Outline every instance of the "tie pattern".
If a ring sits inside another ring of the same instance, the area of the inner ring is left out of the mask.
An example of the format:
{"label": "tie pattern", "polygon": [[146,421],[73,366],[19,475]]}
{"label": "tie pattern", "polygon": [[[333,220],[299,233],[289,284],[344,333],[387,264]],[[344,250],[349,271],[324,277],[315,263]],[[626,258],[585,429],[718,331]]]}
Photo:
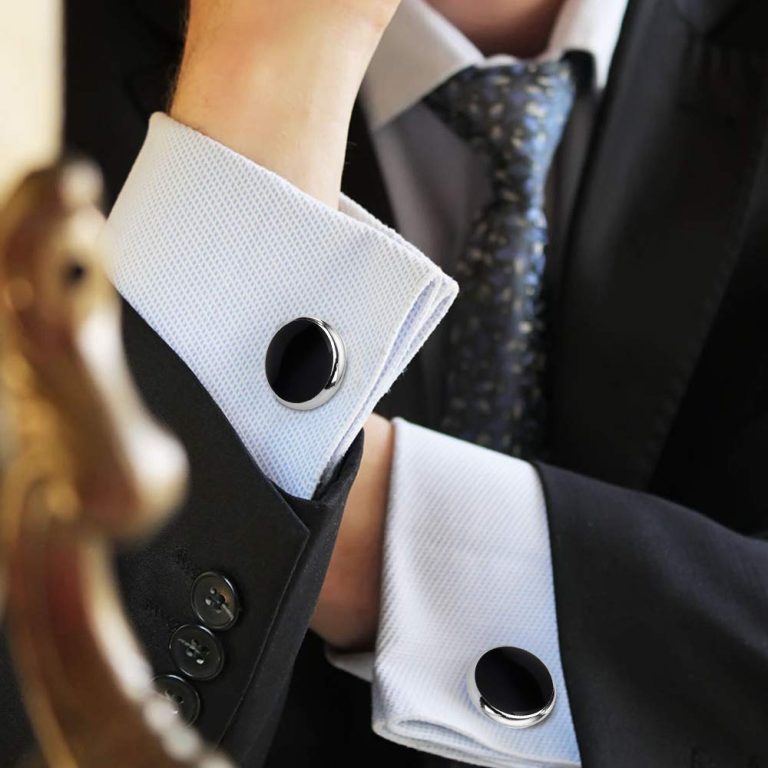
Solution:
{"label": "tie pattern", "polygon": [[471,67],[459,72],[427,96],[424,102],[459,136],[489,161],[492,181],[492,198],[473,221],[466,247],[457,263],[455,276],[461,291],[446,317],[447,329],[445,357],[446,373],[441,428],[444,432],[508,454],[531,457],[539,454],[544,436],[544,399],[542,387],[545,362],[542,286],[547,240],[547,225],[543,206],[546,177],[573,103],[575,84],[568,61],[536,63],[521,62],[483,68]]}

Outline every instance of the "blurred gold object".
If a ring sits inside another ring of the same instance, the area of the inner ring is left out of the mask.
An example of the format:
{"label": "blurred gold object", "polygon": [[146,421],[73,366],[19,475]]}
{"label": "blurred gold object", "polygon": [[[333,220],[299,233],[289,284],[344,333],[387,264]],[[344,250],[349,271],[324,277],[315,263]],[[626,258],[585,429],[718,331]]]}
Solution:
{"label": "blurred gold object", "polygon": [[0,610],[24,699],[43,755],[27,763],[62,768],[168,768],[180,766],[223,768],[231,763],[206,748],[196,733],[181,722],[171,703],[154,692],[151,671],[122,611],[111,562],[113,542],[146,536],[165,521],[184,492],[187,466],[181,446],[144,410],[129,375],[121,343],[119,302],[102,269],[100,244],[104,222],[97,205],[102,185],[98,171],[87,163],[63,164],[29,174],[29,169],[52,162],[58,153],[61,96],[60,7],[57,0],[25,0],[24,4],[0,3]]}
{"label": "blurred gold object", "polygon": [[72,164],[32,174],[11,198],[0,219],[0,411],[3,420],[0,489],[2,539],[0,568],[5,573],[7,630],[27,707],[47,763],[57,768],[203,766],[227,766],[223,758],[207,753],[200,739],[176,715],[171,704],[153,691],[151,672],[122,613],[111,566],[111,541],[147,535],[167,518],[185,488],[186,462],[180,445],[148,415],[131,383],[121,344],[118,299],[102,271],[97,244],[104,222],[95,204],[99,188],[98,173],[88,164]]}

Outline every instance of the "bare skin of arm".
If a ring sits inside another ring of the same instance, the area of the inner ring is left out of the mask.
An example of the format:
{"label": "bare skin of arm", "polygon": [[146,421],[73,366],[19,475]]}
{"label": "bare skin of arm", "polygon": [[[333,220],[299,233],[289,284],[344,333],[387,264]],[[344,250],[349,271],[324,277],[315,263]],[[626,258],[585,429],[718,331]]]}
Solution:
{"label": "bare skin of arm", "polygon": [[186,43],[170,115],[278,174],[331,207],[337,208],[349,124],[353,105],[367,66],[382,34],[399,4],[397,0],[252,0],[191,0]]}

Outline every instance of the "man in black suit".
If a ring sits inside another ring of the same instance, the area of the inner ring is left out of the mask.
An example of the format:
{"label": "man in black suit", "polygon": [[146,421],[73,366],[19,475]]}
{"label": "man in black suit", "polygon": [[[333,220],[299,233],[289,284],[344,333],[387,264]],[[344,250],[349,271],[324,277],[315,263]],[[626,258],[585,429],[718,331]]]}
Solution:
{"label": "man in black suit", "polygon": [[[766,181],[766,74],[765,7],[755,2],[630,2],[568,223],[550,266],[549,454],[537,467],[545,494],[552,555],[559,644],[581,762],[586,766],[758,766],[768,762],[765,722],[766,648],[759,628],[766,613],[765,485],[762,481],[765,431],[763,307],[765,303],[764,258],[768,188]],[[409,407],[419,383],[411,368],[394,386],[388,412],[435,427]],[[371,209],[385,217],[386,208],[371,197]],[[515,585],[493,582],[488,593]]]}
{"label": "man in black suit", "polygon": [[[568,219],[548,260],[549,331],[547,463],[536,464],[546,503],[557,612],[557,636],[580,760],[584,766],[758,766],[768,763],[768,735],[764,713],[768,658],[763,626],[768,612],[768,549],[763,540],[767,502],[762,470],[766,441],[763,253],[768,237],[768,175],[765,168],[768,108],[768,9],[756,0],[630,0]],[[174,62],[181,51],[179,9],[159,2],[89,9],[103,34],[82,34],[75,0],[70,5],[70,137],[104,164],[112,193],[118,191],[141,143],[147,114],[163,107]],[[371,738],[365,727],[364,686],[326,666],[315,640],[307,639],[268,764],[324,764],[349,751],[358,759],[420,763],[430,759]],[[160,340],[129,313],[127,330],[144,392],[192,448],[199,445],[198,474],[210,473],[211,431],[221,430],[222,473],[237,450],[236,439],[197,383],[179,366],[176,392],[153,373],[173,359]],[[261,763],[280,709],[266,706],[254,687],[234,716],[242,685],[233,699],[228,689],[210,701],[217,716],[199,724],[247,765]],[[396,223],[360,108],[354,112],[344,190],[384,221]],[[414,363],[376,410],[434,427],[418,408],[419,367]],[[202,510],[195,516],[193,503],[162,543],[185,573],[195,531],[210,524]],[[263,690],[280,690],[292,650],[269,666],[280,640],[258,627],[265,649],[254,685],[273,675]],[[157,666],[163,665],[164,631],[138,616],[139,627]],[[267,486],[253,467],[242,467],[213,490],[227,500],[247,475],[263,491]],[[318,591],[334,534],[307,538],[319,542],[314,585]],[[284,618],[292,649],[299,640],[298,611]],[[158,569],[156,552],[139,561],[151,580]],[[224,543],[217,560],[228,567],[238,548]],[[355,550],[355,538],[342,535],[342,550]],[[125,572],[129,584],[136,581],[136,561]],[[351,625],[360,638],[377,630]],[[346,520],[355,519],[359,506],[348,506]],[[278,519],[270,535],[277,541],[282,529]],[[151,588],[136,589],[145,605]],[[264,591],[279,589],[280,573]],[[378,463],[371,453],[361,472]],[[183,603],[181,587],[169,605]],[[179,574],[168,574],[169,591]]]}

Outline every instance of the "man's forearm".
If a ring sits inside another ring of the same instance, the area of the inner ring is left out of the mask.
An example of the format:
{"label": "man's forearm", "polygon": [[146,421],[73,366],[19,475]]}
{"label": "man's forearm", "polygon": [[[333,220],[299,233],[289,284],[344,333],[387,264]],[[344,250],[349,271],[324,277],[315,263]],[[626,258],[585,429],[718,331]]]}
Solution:
{"label": "man's forearm", "polygon": [[186,45],[170,115],[280,175],[304,191],[332,207],[337,208],[351,110],[368,63],[400,0],[264,0],[192,0]]}

